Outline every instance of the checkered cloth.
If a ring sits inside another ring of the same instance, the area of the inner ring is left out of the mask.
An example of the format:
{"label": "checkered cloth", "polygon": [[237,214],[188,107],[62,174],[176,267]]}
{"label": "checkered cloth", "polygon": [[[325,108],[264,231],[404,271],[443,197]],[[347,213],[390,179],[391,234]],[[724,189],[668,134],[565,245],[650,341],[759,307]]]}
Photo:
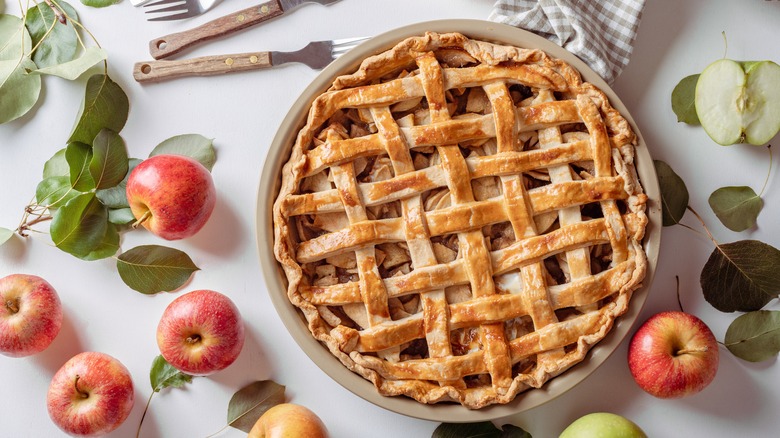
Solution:
{"label": "checkered cloth", "polygon": [[490,14],[489,20],[516,26],[543,36],[578,56],[610,84],[614,81],[629,61],[645,0],[498,0]]}

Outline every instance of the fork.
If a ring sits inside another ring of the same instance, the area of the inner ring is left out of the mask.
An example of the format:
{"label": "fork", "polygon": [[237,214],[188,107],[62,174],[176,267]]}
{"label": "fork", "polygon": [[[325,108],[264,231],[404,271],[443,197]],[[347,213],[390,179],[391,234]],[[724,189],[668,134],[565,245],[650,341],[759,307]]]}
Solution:
{"label": "fork", "polygon": [[147,10],[145,14],[163,14],[148,18],[148,21],[163,21],[184,19],[193,17],[202,14],[215,6],[219,0],[157,0],[143,5],[144,8],[152,8],[160,6],[165,6],[160,8]]}
{"label": "fork", "polygon": [[314,69],[321,69],[364,41],[369,37],[353,38],[311,42],[300,50],[289,52],[271,51],[209,56],[178,60],[158,60],[135,63],[133,75],[137,82],[151,82],[188,76],[204,76],[235,72],[268,68],[286,63],[295,62],[303,63]]}

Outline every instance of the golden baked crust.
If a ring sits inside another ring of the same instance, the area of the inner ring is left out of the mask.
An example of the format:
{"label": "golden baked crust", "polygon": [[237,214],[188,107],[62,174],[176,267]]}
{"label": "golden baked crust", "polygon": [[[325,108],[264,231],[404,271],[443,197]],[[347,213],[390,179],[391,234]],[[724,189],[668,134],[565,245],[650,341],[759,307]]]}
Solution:
{"label": "golden baked crust", "polygon": [[281,174],[281,190],[274,205],[275,253],[288,279],[288,299],[304,313],[311,331],[345,366],[372,382],[383,395],[406,395],[426,404],[454,400],[471,409],[511,401],[519,392],[537,387],[584,359],[588,349],[609,332],[615,319],[627,310],[631,295],[645,277],[646,259],[641,243],[646,225],[646,199],[633,166],[635,136],[626,120],[610,104],[606,96],[569,65],[542,52],[473,40],[457,33],[428,33],[403,40],[390,50],[366,59],[355,73],[337,78],[330,89],[315,99]]}

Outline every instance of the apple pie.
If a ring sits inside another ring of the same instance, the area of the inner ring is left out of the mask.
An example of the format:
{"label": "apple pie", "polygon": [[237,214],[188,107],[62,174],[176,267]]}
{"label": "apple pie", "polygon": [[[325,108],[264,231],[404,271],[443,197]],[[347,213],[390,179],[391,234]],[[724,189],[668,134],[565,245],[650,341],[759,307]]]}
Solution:
{"label": "apple pie", "polygon": [[459,33],[429,33],[404,40],[385,52],[366,58],[354,73],[338,77],[312,104],[281,173],[280,193],[274,204],[275,254],[287,277],[289,299],[305,316],[311,333],[348,368],[371,382],[383,396],[405,395],[422,403],[457,402],[471,409],[512,401],[520,392],[540,386],[584,359],[588,350],[609,332],[645,276],[648,262],[641,242],[647,226],[646,199],[634,166],[636,134],[602,91],[584,80],[572,66],[539,50],[513,47],[471,39]]}

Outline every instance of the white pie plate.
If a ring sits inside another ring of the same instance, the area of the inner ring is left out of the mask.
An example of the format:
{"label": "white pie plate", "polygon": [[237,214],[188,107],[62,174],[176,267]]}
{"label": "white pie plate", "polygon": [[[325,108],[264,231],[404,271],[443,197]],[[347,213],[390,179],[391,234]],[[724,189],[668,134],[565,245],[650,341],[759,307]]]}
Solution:
{"label": "white pie plate", "polygon": [[[328,375],[357,396],[391,411],[417,418],[440,422],[473,422],[497,419],[536,407],[561,395],[583,380],[608,358],[630,331],[646,300],[657,262],[661,230],[661,215],[660,192],[652,160],[638,128],[625,107],[605,81],[576,56],[547,40],[529,32],[514,27],[485,21],[459,19],[424,22],[403,27],[378,35],[342,56],[323,70],[303,92],[294,104],[281,124],[271,146],[263,168],[258,191],[256,226],[257,243],[261,265],[271,299],[284,324],[304,352]],[[297,133],[304,124],[311,101],[329,87],[335,77],[355,71],[362,60],[369,56],[386,50],[407,37],[424,34],[425,31],[446,32],[459,32],[472,38],[520,47],[541,49],[552,56],[565,60],[580,72],[584,80],[592,83],[605,92],[613,105],[632,125],[639,138],[636,154],[636,163],[641,182],[649,198],[648,207],[649,222],[644,243],[648,259],[648,269],[642,287],[635,291],[628,311],[617,320],[611,332],[588,353],[585,360],[548,382],[541,389],[533,389],[519,394],[510,404],[489,406],[478,410],[470,410],[458,404],[446,403],[427,405],[406,397],[386,397],[379,394],[372,383],[349,370],[310,334],[304,317],[288,300],[286,293],[286,279],[273,254],[273,231],[272,206],[279,190],[281,168],[288,158]]]}

